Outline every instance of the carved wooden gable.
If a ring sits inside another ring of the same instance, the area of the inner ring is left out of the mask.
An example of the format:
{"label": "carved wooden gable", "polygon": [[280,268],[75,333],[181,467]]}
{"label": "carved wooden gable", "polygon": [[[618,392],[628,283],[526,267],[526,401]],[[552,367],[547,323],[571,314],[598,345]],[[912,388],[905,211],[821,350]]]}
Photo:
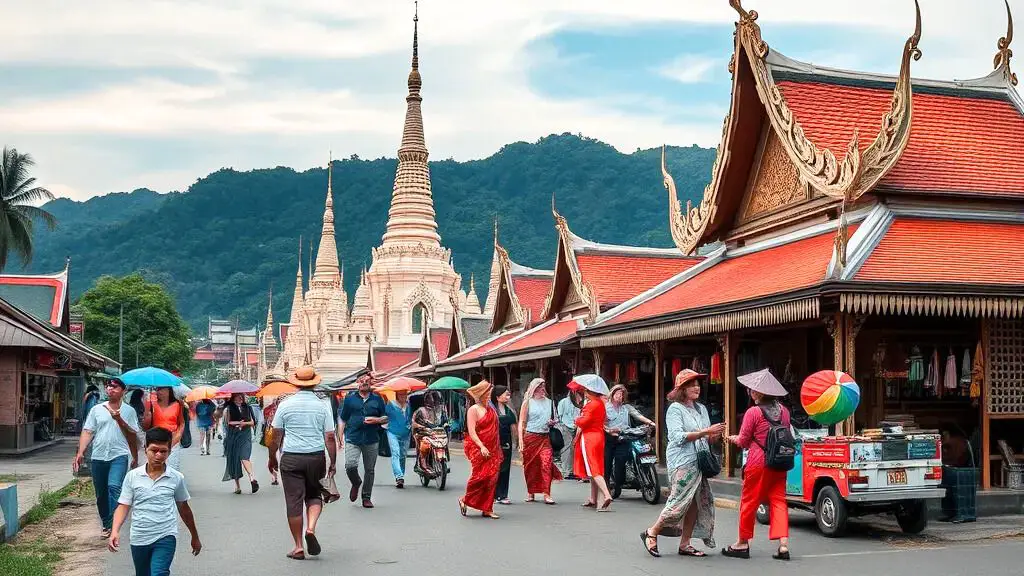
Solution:
{"label": "carved wooden gable", "polygon": [[777,211],[809,200],[808,187],[801,182],[796,168],[789,159],[781,141],[770,127],[766,127],[767,136],[762,144],[754,175],[745,194],[736,223],[742,225]]}

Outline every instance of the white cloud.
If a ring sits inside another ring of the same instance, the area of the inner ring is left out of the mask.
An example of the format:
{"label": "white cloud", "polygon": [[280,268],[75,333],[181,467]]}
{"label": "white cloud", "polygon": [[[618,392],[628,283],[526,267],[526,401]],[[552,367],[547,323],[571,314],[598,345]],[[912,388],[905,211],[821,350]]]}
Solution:
{"label": "white cloud", "polygon": [[701,55],[685,54],[656,69],[656,72],[665,77],[680,83],[688,84],[699,83],[709,80],[714,67],[720,63],[717,59]]}
{"label": "white cloud", "polygon": [[[340,156],[356,153],[366,158],[393,154],[400,138],[410,33],[411,2],[396,0],[94,0],[85,2],[38,0],[6,8],[0,26],[4,44],[0,63],[138,69],[136,77],[97,86],[83,94],[25,94],[0,109],[0,133],[37,157],[40,180],[77,197],[144,186],[179,190],[209,172],[227,164],[242,169],[286,164],[301,168],[321,164],[329,146]],[[532,140],[552,132],[582,132],[627,150],[664,143],[715,145],[720,134],[721,113],[728,103],[650,101],[643,112],[622,112],[619,94],[594,94],[587,98],[560,99],[544,96],[531,88],[528,72],[551,53],[526,48],[557,29],[618,29],[640,23],[731,23],[737,17],[724,1],[604,0],[425,0],[421,7],[421,47],[427,138],[434,158],[480,158],[513,140]],[[1005,31],[1005,15],[997,2],[968,6],[952,0],[922,0],[924,60],[914,64],[915,76],[946,78],[985,75],[998,37]],[[913,3],[884,0],[831,1],[826,9],[810,0],[746,0],[747,9],[759,9],[766,42],[798,59],[808,55],[787,52],[781,25],[854,25],[870,27],[893,39],[891,73],[898,65],[898,52],[913,26]],[[258,60],[352,62],[372,57],[395,65],[371,71],[375,85],[385,78],[391,89],[369,93],[362,87],[372,78],[365,76],[338,77],[339,85],[329,89],[302,86],[270,88],[249,72]],[[146,140],[186,139],[205,152],[180,160],[166,154],[157,166],[146,165],[113,149],[91,151],[80,169],[67,157],[81,148],[67,141],[85,136]],[[722,54],[686,55],[659,72],[682,82],[699,82],[729,57],[727,47]],[[154,67],[182,67],[214,72],[204,82],[185,84],[145,74]],[[860,52],[879,53],[876,46],[850,46],[837,37],[835,53],[814,54],[822,65],[841,65]],[[227,146],[239,137],[262,142],[260,146]],[[708,114],[679,114],[688,109],[706,110]],[[692,123],[667,119],[697,117]]]}

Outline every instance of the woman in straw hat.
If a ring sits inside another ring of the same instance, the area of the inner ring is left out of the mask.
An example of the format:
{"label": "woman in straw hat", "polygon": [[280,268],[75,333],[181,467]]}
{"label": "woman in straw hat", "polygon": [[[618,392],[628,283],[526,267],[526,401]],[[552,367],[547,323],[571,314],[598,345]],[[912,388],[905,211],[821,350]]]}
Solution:
{"label": "woman in straw hat", "polygon": [[698,464],[697,449],[707,447],[706,441],[719,439],[726,428],[723,423],[711,425],[706,407],[696,401],[700,395],[700,378],[706,375],[687,369],[680,372],[676,377],[674,386],[667,397],[671,404],[666,413],[667,437],[666,455],[669,473],[670,494],[657,521],[640,536],[646,549],[654,557],[660,556],[657,545],[657,537],[671,528],[674,533],[681,525],[681,538],[678,550],[678,555],[702,557],[707,555],[690,545],[691,536],[697,535],[710,549],[716,545],[713,538],[714,520],[714,500],[708,479],[704,477]]}
{"label": "woman in straw hat", "polygon": [[754,405],[745,412],[739,434],[727,437],[728,441],[748,451],[743,476],[739,516],[739,539],[721,552],[724,556],[747,559],[750,555],[749,541],[753,538],[756,511],[761,503],[768,503],[770,510],[769,539],[780,541],[777,553],[772,557],[779,560],[790,560],[788,532],[788,510],[785,493],[787,471],[767,468],[764,449],[769,431],[772,425],[790,426],[790,414],[778,400],[789,393],[767,369],[737,377],[739,382],[747,387]]}
{"label": "woman in straw hat", "polygon": [[466,390],[469,396],[473,398],[475,404],[467,411],[467,431],[470,442],[464,443],[464,451],[471,464],[471,476],[467,482],[466,493],[459,501],[460,512],[463,516],[467,516],[467,508],[472,508],[482,511],[482,516],[496,519],[500,517],[492,511],[503,456],[500,445],[497,411],[489,404],[493,387],[488,381],[484,380]]}

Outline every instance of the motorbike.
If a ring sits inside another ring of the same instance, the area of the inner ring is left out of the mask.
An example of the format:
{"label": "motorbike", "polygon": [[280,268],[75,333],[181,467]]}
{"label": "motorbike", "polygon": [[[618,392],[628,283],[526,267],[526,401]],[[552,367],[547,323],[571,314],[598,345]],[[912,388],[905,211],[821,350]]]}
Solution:
{"label": "motorbike", "polygon": [[625,478],[623,486],[614,486],[613,495],[616,499],[620,496],[623,489],[632,489],[639,490],[644,501],[655,506],[661,501],[661,490],[656,468],[657,462],[657,457],[650,437],[653,431],[653,427],[645,425],[624,429],[620,433],[620,439],[630,441],[630,454],[625,467]]}
{"label": "motorbike", "polygon": [[446,485],[446,481],[449,470],[448,463],[449,424],[443,426],[430,428],[428,433],[424,437],[431,447],[421,459],[419,452],[419,442],[416,447],[417,453],[414,469],[420,479],[422,486],[428,487],[432,480],[436,480],[439,490],[443,491]]}

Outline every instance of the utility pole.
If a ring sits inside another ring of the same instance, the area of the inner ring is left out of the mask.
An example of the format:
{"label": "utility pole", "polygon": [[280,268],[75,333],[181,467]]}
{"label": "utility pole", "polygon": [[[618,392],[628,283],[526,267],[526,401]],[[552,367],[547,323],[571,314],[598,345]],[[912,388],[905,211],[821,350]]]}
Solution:
{"label": "utility pole", "polygon": [[118,363],[123,365],[123,310],[124,306],[122,302],[120,309],[119,332],[119,344]]}

